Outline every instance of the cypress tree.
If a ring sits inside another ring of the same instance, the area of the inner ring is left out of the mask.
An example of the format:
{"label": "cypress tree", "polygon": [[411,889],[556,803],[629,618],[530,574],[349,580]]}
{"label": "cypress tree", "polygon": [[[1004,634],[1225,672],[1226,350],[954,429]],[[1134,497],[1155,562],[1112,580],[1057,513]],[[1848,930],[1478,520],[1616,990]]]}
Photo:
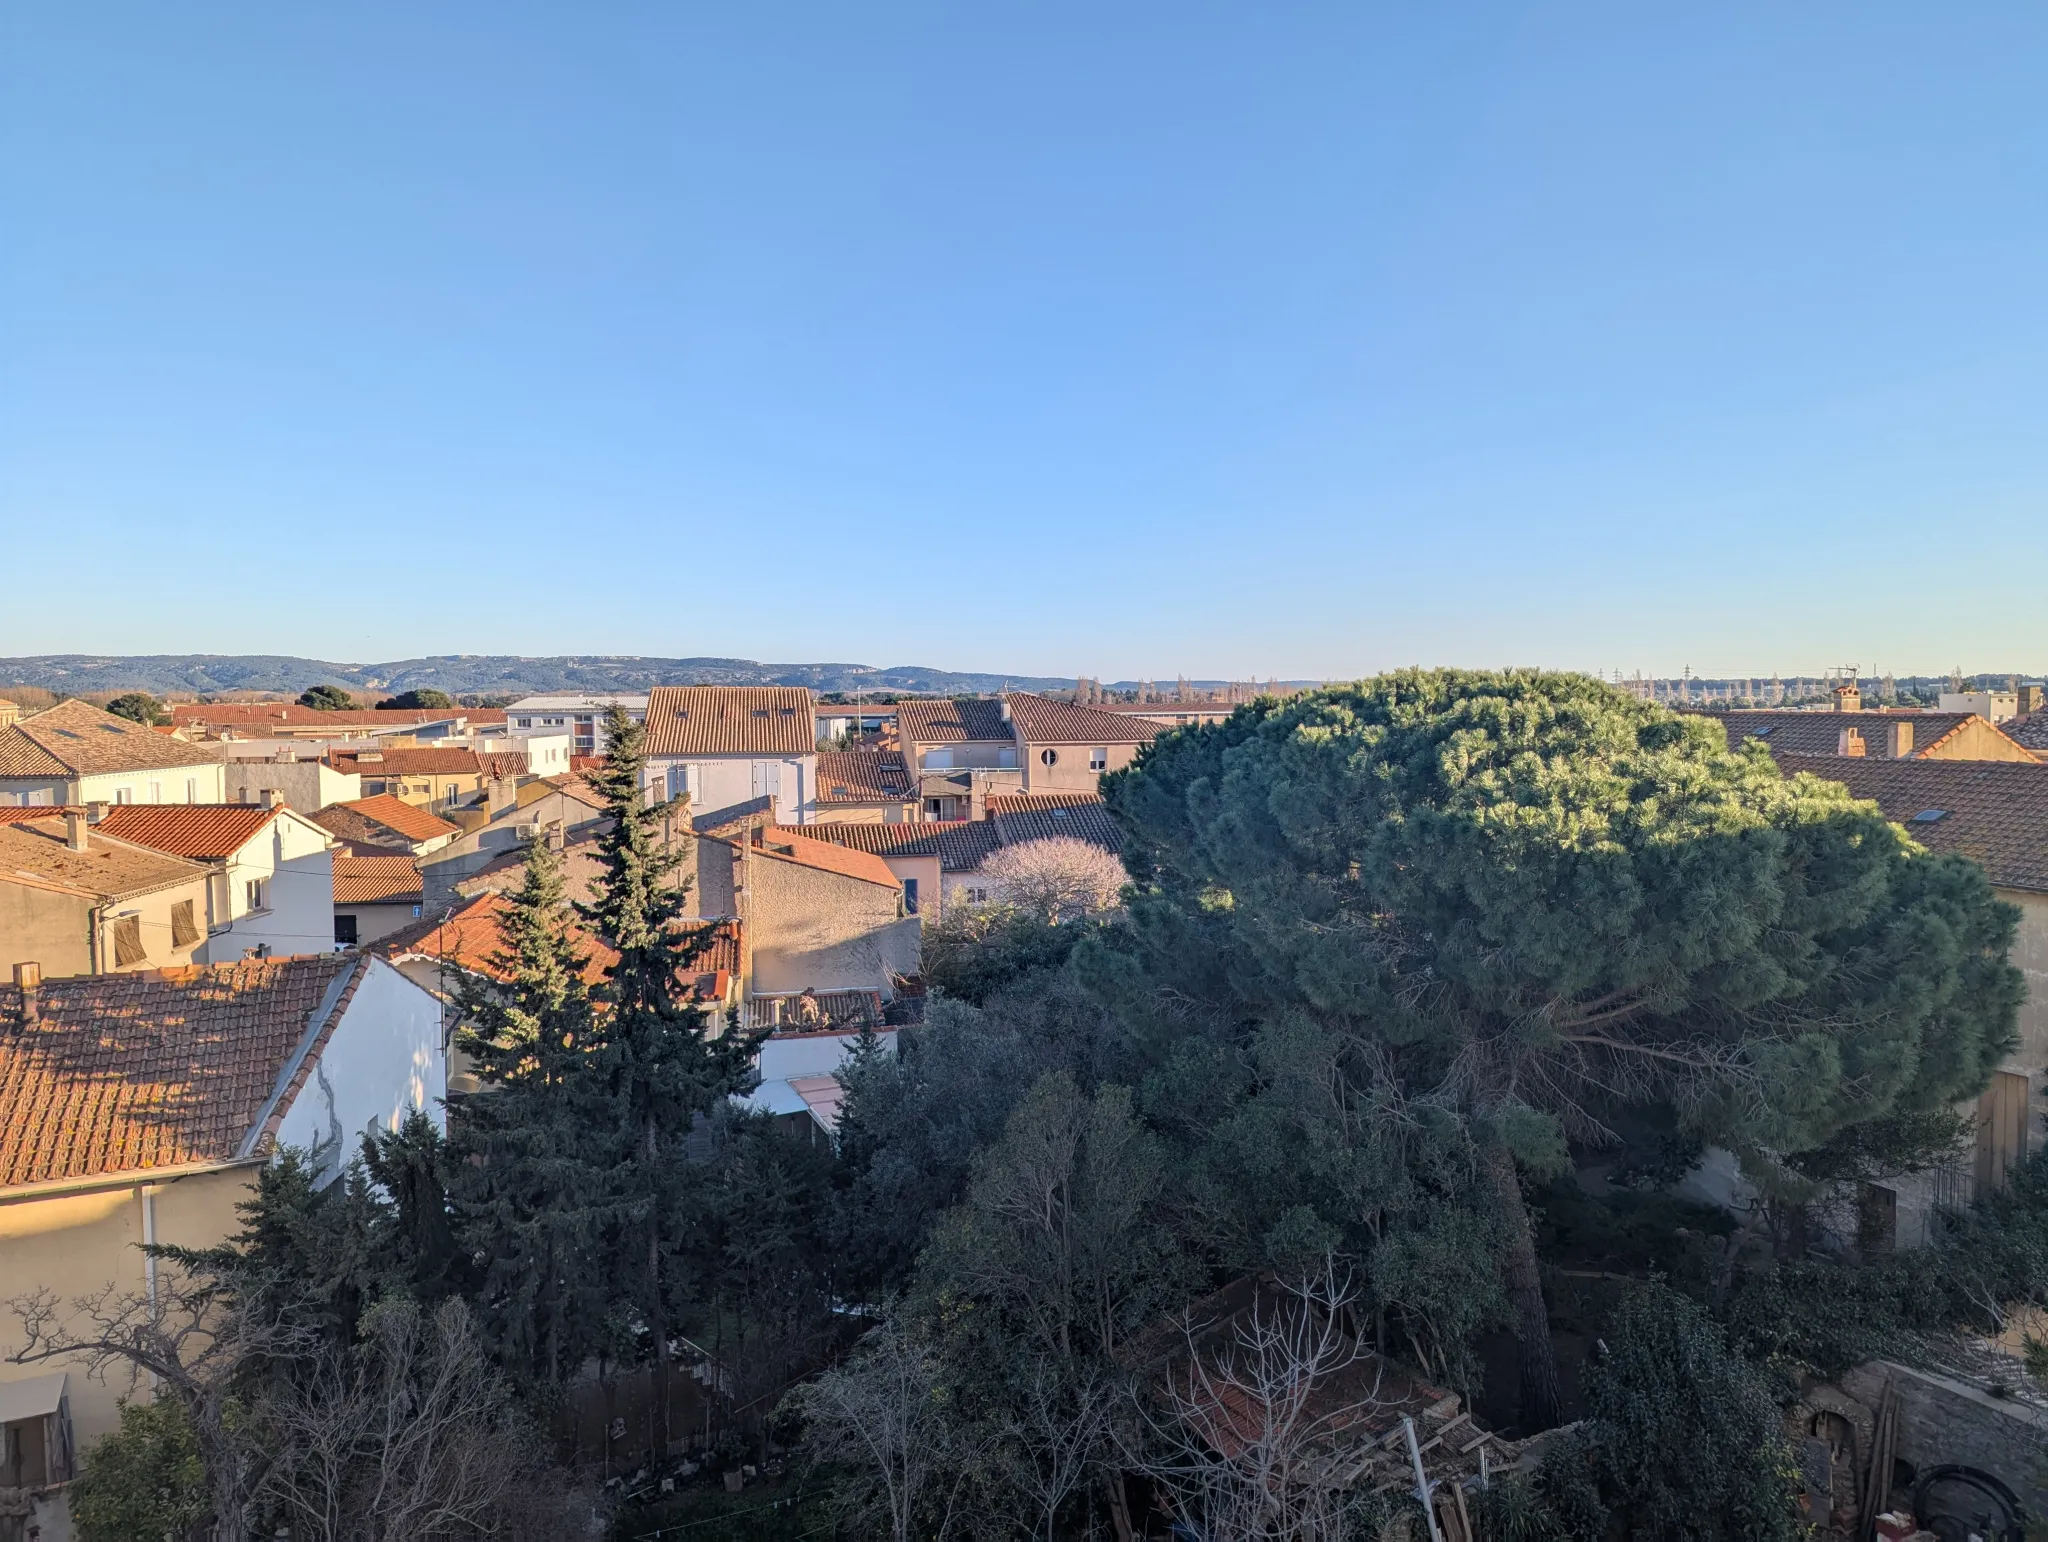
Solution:
{"label": "cypress tree", "polygon": [[609,1127],[600,1078],[593,1064],[592,1002],[582,974],[588,960],[574,937],[558,859],[544,839],[529,848],[522,888],[510,896],[500,923],[501,946],[487,961],[496,979],[468,973],[458,976],[463,1026],[457,1037],[485,1087],[450,1107],[450,1183],[463,1250],[482,1274],[475,1297],[478,1313],[502,1360],[530,1381],[557,1388],[603,1341],[606,1300],[602,1259],[609,1153],[591,1149]]}
{"label": "cypress tree", "polygon": [[644,797],[644,729],[615,705],[607,715],[608,759],[586,777],[607,803],[610,819],[597,841],[600,870],[590,903],[577,905],[579,912],[617,957],[594,994],[596,1035],[613,1140],[611,1195],[619,1256],[627,1268],[626,1294],[649,1343],[655,1371],[657,1448],[668,1448],[671,1339],[678,1314],[700,1292],[689,1274],[690,1254],[701,1251],[702,1174],[693,1176],[684,1145],[695,1123],[750,1080],[752,1043],[741,1033],[714,1038],[705,1012],[691,1000],[693,965],[716,929],[684,919],[688,882],[680,873],[686,849],[663,839],[663,814]]}

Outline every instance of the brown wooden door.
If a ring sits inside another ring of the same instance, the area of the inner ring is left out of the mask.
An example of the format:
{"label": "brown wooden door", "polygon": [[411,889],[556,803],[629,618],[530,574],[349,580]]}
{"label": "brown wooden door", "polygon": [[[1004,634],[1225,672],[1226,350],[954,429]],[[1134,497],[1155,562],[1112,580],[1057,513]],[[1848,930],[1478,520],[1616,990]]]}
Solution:
{"label": "brown wooden door", "polygon": [[2004,1071],[1994,1073],[1990,1084],[1980,1097],[1977,1110],[1976,1183],[1980,1195],[2004,1187],[2013,1169],[2025,1158],[2028,1143],[2029,1083],[2026,1075]]}

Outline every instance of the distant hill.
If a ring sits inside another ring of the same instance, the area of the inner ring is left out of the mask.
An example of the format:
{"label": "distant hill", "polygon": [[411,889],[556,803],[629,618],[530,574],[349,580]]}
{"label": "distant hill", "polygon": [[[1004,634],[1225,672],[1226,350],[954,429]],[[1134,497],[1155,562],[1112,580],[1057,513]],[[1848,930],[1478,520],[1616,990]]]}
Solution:
{"label": "distant hill", "polygon": [[365,695],[431,687],[453,694],[517,695],[577,691],[643,691],[653,685],[804,685],[818,692],[985,693],[1002,689],[1051,690],[1071,688],[1072,678],[957,672],[914,666],[879,668],[855,664],[764,664],[744,659],[619,656],[533,657],[462,655],[355,664],[273,655],[195,655],[109,656],[72,654],[0,659],[0,691],[12,684],[78,694],[141,690],[157,695],[243,691],[295,694],[325,682]]}

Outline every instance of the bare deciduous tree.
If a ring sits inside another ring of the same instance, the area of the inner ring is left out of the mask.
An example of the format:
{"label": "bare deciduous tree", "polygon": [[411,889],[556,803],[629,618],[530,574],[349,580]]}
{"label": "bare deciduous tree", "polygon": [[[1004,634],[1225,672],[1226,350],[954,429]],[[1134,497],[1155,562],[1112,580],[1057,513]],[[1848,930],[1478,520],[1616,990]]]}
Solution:
{"label": "bare deciduous tree", "polygon": [[981,873],[995,883],[1001,901],[1054,922],[1076,919],[1114,907],[1129,878],[1117,856],[1096,845],[1070,837],[1055,837],[1007,846],[990,855],[981,865]]}
{"label": "bare deciduous tree", "polygon": [[1088,1481],[1110,1447],[1111,1424],[1122,1388],[1097,1362],[1034,1354],[1029,1374],[1022,1379],[1021,1394],[1004,1419],[1003,1433],[1006,1475],[1017,1491],[1030,1500],[1035,1514],[1034,1535],[1052,1542],[1059,1511]]}
{"label": "bare deciduous tree", "polygon": [[961,1418],[940,1379],[937,1358],[929,1347],[891,1325],[871,1331],[848,1362],[793,1393],[808,1421],[808,1444],[819,1459],[839,1464],[856,1477],[844,1492],[850,1506],[872,1520],[886,1522],[891,1542],[908,1542],[915,1536],[946,1542],[965,1520],[965,1502],[986,1455],[984,1438]]}
{"label": "bare deciduous tree", "polygon": [[1280,1536],[1298,1542],[1331,1542],[1348,1535],[1363,1422],[1378,1405],[1378,1377],[1359,1382],[1374,1357],[1347,1326],[1354,1295],[1350,1283],[1328,1265],[1319,1274],[1256,1300],[1251,1310],[1218,1336],[1193,1321],[1184,1322],[1178,1363],[1141,1400],[1131,1464],[1156,1482],[1193,1533],[1221,1542]]}

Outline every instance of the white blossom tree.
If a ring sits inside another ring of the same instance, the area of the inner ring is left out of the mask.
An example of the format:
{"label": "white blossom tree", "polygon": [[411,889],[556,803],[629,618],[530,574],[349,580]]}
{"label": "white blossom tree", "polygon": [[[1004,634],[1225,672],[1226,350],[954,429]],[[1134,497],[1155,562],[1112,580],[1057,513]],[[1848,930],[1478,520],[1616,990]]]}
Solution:
{"label": "white blossom tree", "polygon": [[1007,846],[990,855],[981,865],[980,873],[991,881],[998,900],[1056,923],[1079,918],[1114,907],[1129,877],[1117,856],[1090,842],[1070,837],[1054,837]]}

